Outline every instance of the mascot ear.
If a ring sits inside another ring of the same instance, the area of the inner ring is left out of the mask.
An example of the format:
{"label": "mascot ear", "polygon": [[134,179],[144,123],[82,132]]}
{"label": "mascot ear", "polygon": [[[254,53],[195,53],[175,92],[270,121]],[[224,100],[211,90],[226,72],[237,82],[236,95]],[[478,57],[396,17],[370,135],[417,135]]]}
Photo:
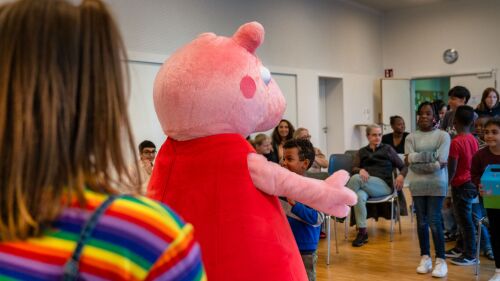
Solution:
{"label": "mascot ear", "polygon": [[252,53],[263,43],[264,39],[264,34],[265,32],[263,27],[260,23],[253,21],[255,22],[250,22],[243,25],[237,30],[233,36],[233,38],[237,43],[239,45],[243,47],[251,53]]}

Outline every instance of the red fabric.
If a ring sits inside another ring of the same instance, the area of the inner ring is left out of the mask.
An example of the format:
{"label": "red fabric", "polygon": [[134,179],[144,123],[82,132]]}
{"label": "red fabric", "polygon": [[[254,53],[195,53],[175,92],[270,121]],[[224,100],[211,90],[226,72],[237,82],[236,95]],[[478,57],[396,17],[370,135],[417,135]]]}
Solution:
{"label": "red fabric", "polygon": [[255,151],[244,138],[236,134],[223,134],[186,141],[176,141],[168,138],[161,148],[155,162],[154,170],[150,181],[149,190],[151,197],[168,204],[186,220],[194,225],[195,236],[201,246],[203,260],[209,280],[308,280],[302,260],[288,223],[277,198],[263,193],[253,185],[247,165],[247,155]]}
{"label": "red fabric", "polygon": [[472,134],[459,134],[451,141],[450,148],[449,157],[457,160],[458,161],[456,170],[455,175],[451,181],[451,185],[456,187],[461,185],[471,180],[471,164],[473,155],[478,151],[478,145],[477,141]]}

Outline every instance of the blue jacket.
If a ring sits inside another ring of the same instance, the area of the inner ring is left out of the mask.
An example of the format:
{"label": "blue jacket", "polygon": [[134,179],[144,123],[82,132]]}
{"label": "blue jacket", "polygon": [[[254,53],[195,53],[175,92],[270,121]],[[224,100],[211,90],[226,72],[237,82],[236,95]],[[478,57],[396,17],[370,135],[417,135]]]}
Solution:
{"label": "blue jacket", "polygon": [[296,202],[296,204],[291,208],[291,212],[298,217],[303,220],[303,222],[288,216],[287,217],[296,241],[300,252],[312,252],[317,250],[321,227],[321,223],[323,220],[323,214],[321,214],[317,211],[303,204]]}

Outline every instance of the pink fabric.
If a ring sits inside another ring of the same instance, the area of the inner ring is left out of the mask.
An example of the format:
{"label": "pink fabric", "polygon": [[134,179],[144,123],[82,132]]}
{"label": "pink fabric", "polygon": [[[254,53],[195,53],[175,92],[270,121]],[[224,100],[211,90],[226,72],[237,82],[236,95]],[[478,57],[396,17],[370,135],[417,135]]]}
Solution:
{"label": "pink fabric", "polygon": [[240,83],[240,89],[242,92],[244,97],[248,99],[251,99],[254,95],[256,90],[256,86],[254,81],[251,77],[247,76],[244,76]]}
{"label": "pink fabric", "polygon": [[[285,101],[281,91],[273,79],[267,86],[261,76],[261,67],[264,67],[259,59],[253,52],[264,39],[264,28],[258,23],[252,22],[244,25],[230,38],[218,36],[212,33],[204,33],[190,43],[178,50],[164,63],[156,77],[154,88],[154,99],[155,109],[164,132],[169,136],[177,140],[187,140],[212,135],[226,133],[238,133],[245,137],[256,131],[266,131],[273,128],[282,117],[285,109]],[[248,78],[252,80],[254,85],[250,85]],[[240,86],[244,78],[243,88]]]}
{"label": "pink fabric", "polygon": [[349,178],[349,174],[343,170],[337,172],[324,181],[314,179],[301,176],[291,172],[275,163],[269,161],[261,155],[254,153],[248,155],[248,163],[251,177],[257,188],[268,194],[290,198],[309,206],[319,211],[339,217],[346,217],[350,209],[348,205],[355,205],[357,201],[357,197],[355,193],[344,186]]}

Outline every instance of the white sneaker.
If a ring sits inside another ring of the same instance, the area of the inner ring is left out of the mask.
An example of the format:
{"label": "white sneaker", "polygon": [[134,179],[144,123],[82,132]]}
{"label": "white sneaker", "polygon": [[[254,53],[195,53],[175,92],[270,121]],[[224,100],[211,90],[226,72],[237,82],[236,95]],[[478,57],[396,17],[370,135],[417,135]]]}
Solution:
{"label": "white sneaker", "polygon": [[447,265],[445,260],[440,258],[436,258],[435,267],[433,271],[432,272],[432,276],[435,277],[441,278],[446,276],[447,274]]}
{"label": "white sneaker", "polygon": [[420,263],[416,270],[418,272],[416,273],[424,274],[429,273],[432,269],[432,259],[427,255],[423,255],[421,259]]}
{"label": "white sneaker", "polygon": [[490,281],[500,281],[500,273],[494,273],[496,274],[492,276],[489,280]]}

